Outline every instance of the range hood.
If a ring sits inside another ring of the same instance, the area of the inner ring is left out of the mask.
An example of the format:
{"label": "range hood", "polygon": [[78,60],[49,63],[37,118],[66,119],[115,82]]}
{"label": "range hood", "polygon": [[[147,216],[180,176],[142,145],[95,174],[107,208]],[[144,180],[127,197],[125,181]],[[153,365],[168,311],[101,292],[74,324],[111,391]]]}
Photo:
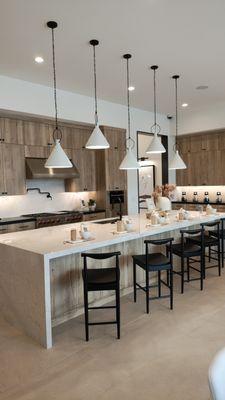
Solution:
{"label": "range hood", "polygon": [[26,158],[26,178],[29,179],[64,179],[79,178],[79,173],[76,167],[71,160],[73,167],[71,168],[45,168],[45,164],[46,160],[45,158]]}

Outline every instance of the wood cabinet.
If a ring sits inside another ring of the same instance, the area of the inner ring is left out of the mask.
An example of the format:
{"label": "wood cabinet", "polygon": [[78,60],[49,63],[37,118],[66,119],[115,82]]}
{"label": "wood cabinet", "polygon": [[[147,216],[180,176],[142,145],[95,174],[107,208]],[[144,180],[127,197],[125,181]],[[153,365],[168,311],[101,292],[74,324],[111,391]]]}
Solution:
{"label": "wood cabinet", "polygon": [[15,119],[5,118],[0,118],[0,142],[16,144],[23,144],[23,121]]}
{"label": "wood cabinet", "polygon": [[25,161],[24,146],[15,144],[2,143],[0,146],[0,163],[1,169],[0,190],[0,194],[11,195],[18,195],[26,193],[25,176]]}
{"label": "wood cabinet", "polygon": [[25,146],[25,157],[30,158],[48,158],[49,155],[51,151],[51,147],[43,146]]}
{"label": "wood cabinet", "polygon": [[51,145],[53,141],[52,138],[52,130],[50,125],[46,123],[37,122],[29,121],[23,121],[24,129],[23,127],[24,135],[24,144],[29,146],[47,146]]}
{"label": "wood cabinet", "polygon": [[29,230],[35,229],[36,225],[35,221],[26,221],[24,222],[8,224],[8,232],[13,232]]}
{"label": "wood cabinet", "polygon": [[66,180],[65,185],[66,191],[71,192],[94,191],[96,191],[96,178],[95,159],[95,155],[96,155],[94,150],[82,149],[78,149],[76,150],[72,150],[71,153],[72,157],[71,158],[73,162],[77,168],[80,174],[78,178]]}
{"label": "wood cabinet", "polygon": [[125,190],[126,188],[127,175],[126,171],[118,169],[122,161],[125,156],[125,151],[110,149],[105,151],[105,159],[106,181],[106,190],[110,191],[111,190]]}
{"label": "wood cabinet", "polygon": [[126,131],[127,130],[118,128],[106,127],[102,126],[101,129],[105,136],[110,146],[110,149],[125,151],[126,149]]}
{"label": "wood cabinet", "polygon": [[181,186],[194,185],[225,185],[225,176],[224,172],[225,168],[224,154],[225,148],[225,132],[220,133],[216,131],[211,133],[206,132],[201,134],[184,135],[178,138],[178,144],[181,156],[186,164],[188,169],[182,170],[176,170],[177,185]]}

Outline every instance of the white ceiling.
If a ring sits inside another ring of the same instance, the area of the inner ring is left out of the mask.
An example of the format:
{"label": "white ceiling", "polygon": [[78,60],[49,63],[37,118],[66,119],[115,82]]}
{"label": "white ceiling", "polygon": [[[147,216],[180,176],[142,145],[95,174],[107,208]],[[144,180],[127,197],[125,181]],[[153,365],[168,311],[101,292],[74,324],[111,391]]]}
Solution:
{"label": "white ceiling", "polygon": [[[56,34],[56,46],[58,87],[90,96],[93,92],[92,69],[92,50],[88,43],[91,38],[99,39],[100,45],[97,49],[98,85],[98,97],[120,103],[126,103],[125,80],[125,65],[121,55],[130,51],[133,56],[131,67],[131,81],[136,88],[131,97],[131,105],[148,110],[152,110],[152,72],[148,70],[148,65],[159,64],[158,81],[158,111],[166,113],[174,113],[174,87],[171,75],[178,72],[181,76],[179,89],[180,93],[180,103],[185,102],[189,103],[189,109],[225,100],[225,0],[83,0],[0,0],[0,74],[47,85],[52,85],[51,54],[51,34],[44,24],[49,20],[56,20],[59,24]],[[46,62],[41,65],[34,63],[35,55],[42,55]],[[209,90],[196,91],[196,85],[209,85]]]}

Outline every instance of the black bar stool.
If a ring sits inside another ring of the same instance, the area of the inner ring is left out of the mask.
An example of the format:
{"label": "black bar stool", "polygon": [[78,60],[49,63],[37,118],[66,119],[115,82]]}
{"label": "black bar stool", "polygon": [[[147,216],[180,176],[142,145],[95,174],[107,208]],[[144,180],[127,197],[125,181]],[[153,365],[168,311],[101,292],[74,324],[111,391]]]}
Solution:
{"label": "black bar stool", "polygon": [[[164,245],[169,243],[169,249],[171,249],[173,238],[166,238],[168,239],[150,240],[144,240],[146,250],[144,255],[136,255],[132,256],[133,260],[133,275],[134,297],[134,302],[136,302],[137,295],[137,288],[143,290],[146,295],[146,312],[149,313],[149,301],[155,299],[169,297],[170,299],[170,305],[171,311],[173,308],[173,272],[172,251],[169,252],[169,257],[161,253],[149,253],[149,245]],[[145,286],[141,286],[140,284],[136,282],[136,267],[137,265],[145,270]],[[158,285],[149,285],[149,276],[150,272],[158,272]],[[170,290],[170,295],[161,295],[161,283],[168,287]],[[167,271],[170,276],[169,282],[165,282],[165,281],[161,279],[161,271]],[[150,297],[149,294],[150,289],[154,287],[158,287],[158,296],[154,297]]]}
{"label": "black bar stool", "polygon": [[[202,227],[198,229],[184,229],[180,230],[181,236],[181,243],[176,243],[172,245],[172,253],[177,256],[181,258],[181,270],[173,272],[181,277],[181,293],[184,293],[184,283],[196,280],[200,280],[200,289],[203,290],[204,266],[204,228]],[[192,269],[200,273],[200,278],[190,278],[190,269]],[[196,237],[200,238],[197,244],[189,242],[191,239]],[[194,267],[193,264],[197,262],[200,263],[200,270]],[[185,258],[187,261],[187,268],[185,272]],[[192,257],[200,257],[199,261]],[[187,278],[185,281],[185,273],[187,273]],[[170,249],[167,246],[168,253]]]}
{"label": "black bar stool", "polygon": [[[225,218],[222,218],[220,219],[221,223],[221,227],[220,231],[219,236],[221,240],[220,248],[221,250],[222,264],[222,268],[224,268],[224,248],[225,232],[225,228],[224,226]],[[210,233],[212,236],[216,236],[217,238],[218,234],[216,229],[215,231],[211,231]]]}
{"label": "black bar stool", "polygon": [[[212,222],[202,223],[201,226],[204,230],[204,238],[203,242],[204,248],[204,279],[205,277],[205,270],[210,268],[214,268],[217,267],[218,269],[218,274],[220,277],[221,273],[221,261],[220,240],[220,221],[217,220]],[[211,259],[215,260],[219,263],[215,265],[208,265],[206,268],[205,261],[206,256],[211,263]],[[198,237],[192,238],[190,240],[191,242],[196,244],[200,244],[201,240],[201,236],[196,236]],[[207,248],[209,249],[209,253],[207,255],[205,249]],[[212,249],[212,247],[216,247],[216,249]],[[211,229],[214,228],[214,230]]]}
{"label": "black bar stool", "polygon": [[[84,296],[85,318],[85,325],[86,341],[90,340],[89,339],[89,325],[96,325],[117,324],[117,338],[120,339],[120,281],[119,258],[120,252],[110,252],[108,253],[82,253],[81,255],[84,259],[84,267],[82,272],[83,278]],[[115,291],[116,297],[116,306],[109,306],[89,307],[88,300],[88,292],[93,291],[108,291],[111,290]],[[95,309],[116,309],[116,321],[94,322],[89,322],[89,315],[88,311]],[[97,268],[87,269],[87,258],[98,260],[102,260],[111,258],[115,256],[115,267],[107,268]]]}

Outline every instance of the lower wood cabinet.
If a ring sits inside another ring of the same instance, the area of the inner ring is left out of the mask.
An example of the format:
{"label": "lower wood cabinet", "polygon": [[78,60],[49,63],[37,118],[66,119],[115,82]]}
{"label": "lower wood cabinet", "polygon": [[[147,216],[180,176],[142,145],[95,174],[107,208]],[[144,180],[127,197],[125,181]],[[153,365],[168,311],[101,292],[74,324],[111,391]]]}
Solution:
{"label": "lower wood cabinet", "polygon": [[0,146],[0,162],[1,172],[0,177],[1,175],[0,182],[0,195],[21,195],[26,193],[25,176],[25,159],[24,146],[15,144],[10,144],[2,143]]}
{"label": "lower wood cabinet", "polygon": [[0,225],[0,234],[3,234],[11,232],[23,231],[27,230],[31,230],[36,228],[36,224],[35,221],[25,221],[25,222]]}
{"label": "lower wood cabinet", "polygon": [[106,213],[104,212],[95,212],[97,213],[84,214],[83,217],[83,221],[90,221],[104,219],[106,218]]}

